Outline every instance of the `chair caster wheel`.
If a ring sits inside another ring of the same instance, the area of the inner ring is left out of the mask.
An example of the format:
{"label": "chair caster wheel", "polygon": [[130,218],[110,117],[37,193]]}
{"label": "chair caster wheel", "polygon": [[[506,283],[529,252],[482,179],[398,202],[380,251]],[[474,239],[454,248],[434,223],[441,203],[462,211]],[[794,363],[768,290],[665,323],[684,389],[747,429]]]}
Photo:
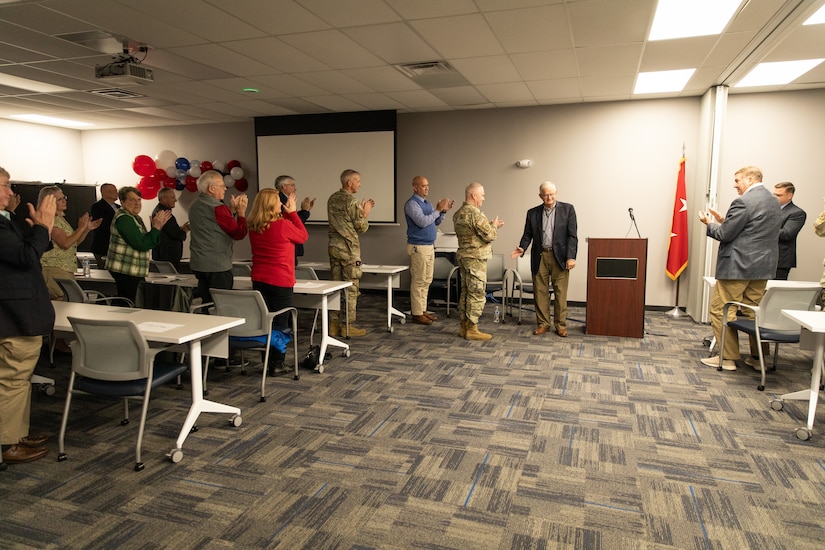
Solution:
{"label": "chair caster wheel", "polygon": [[59,453],[57,458],[58,462],[62,462],[66,460],[67,460],[67,455],[64,451],[63,453]]}
{"label": "chair caster wheel", "polygon": [[130,421],[128,420],[130,419],[125,419],[120,422],[120,424],[123,426],[128,425]]}
{"label": "chair caster wheel", "polygon": [[758,391],[764,391],[765,387],[764,385],[758,385],[757,387]]}
{"label": "chair caster wheel", "polygon": [[324,371],[324,366],[322,365],[318,365],[315,367],[315,371],[322,374]]}
{"label": "chair caster wheel", "polygon": [[351,355],[351,353],[350,349],[346,349],[342,354],[343,357],[347,357],[348,359]]}
{"label": "chair caster wheel", "polygon": [[780,411],[783,409],[784,405],[783,401],[782,401],[778,399],[775,399],[771,401],[770,405],[772,409],[776,411]]}
{"label": "chair caster wheel", "polygon": [[134,469],[137,472],[144,470],[145,467],[144,464],[145,463],[139,462],[135,464]]}
{"label": "chair caster wheel", "polygon": [[38,386],[38,391],[49,397],[55,395],[56,391],[55,386],[51,384],[42,384]]}
{"label": "chair caster wheel", "polygon": [[299,380],[300,378],[300,376],[298,375],[294,375],[293,379],[295,380]]}
{"label": "chair caster wheel", "polygon": [[237,414],[239,415],[234,415],[230,418],[229,423],[235,427],[237,427],[241,426],[243,421],[241,415]]}
{"label": "chair caster wheel", "polygon": [[406,323],[406,318],[404,317],[405,318],[400,318],[400,323],[401,325],[405,325]]}
{"label": "chair caster wheel", "polygon": [[394,327],[390,326],[389,326],[387,330],[389,333],[393,333],[394,331]]}
{"label": "chair caster wheel", "polygon": [[811,431],[806,428],[808,427],[801,427],[803,428],[798,428],[796,431],[796,437],[802,441],[806,441],[810,439],[812,435]]}
{"label": "chair caster wheel", "polygon": [[183,457],[183,453],[181,449],[177,448],[171,450],[167,456],[172,463],[177,463],[181,461]]}
{"label": "chair caster wheel", "polygon": [[723,372],[723,369],[720,365],[718,368],[717,366],[717,371],[721,372],[722,370]]}
{"label": "chair caster wheel", "polygon": [[190,433],[194,433],[198,431],[199,429],[200,428],[196,425],[192,425],[194,426],[190,429]]}

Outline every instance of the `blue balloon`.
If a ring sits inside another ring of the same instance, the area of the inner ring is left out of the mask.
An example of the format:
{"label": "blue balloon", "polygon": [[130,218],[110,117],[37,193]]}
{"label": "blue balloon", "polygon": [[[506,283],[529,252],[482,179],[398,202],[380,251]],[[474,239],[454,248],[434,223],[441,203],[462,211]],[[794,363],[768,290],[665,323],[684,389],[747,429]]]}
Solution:
{"label": "blue balloon", "polygon": [[190,163],[186,158],[180,157],[175,160],[175,165],[176,169],[181,170],[188,171],[190,168]]}
{"label": "blue balloon", "polygon": [[181,191],[185,189],[185,180],[176,180],[176,184],[175,188],[176,190]]}

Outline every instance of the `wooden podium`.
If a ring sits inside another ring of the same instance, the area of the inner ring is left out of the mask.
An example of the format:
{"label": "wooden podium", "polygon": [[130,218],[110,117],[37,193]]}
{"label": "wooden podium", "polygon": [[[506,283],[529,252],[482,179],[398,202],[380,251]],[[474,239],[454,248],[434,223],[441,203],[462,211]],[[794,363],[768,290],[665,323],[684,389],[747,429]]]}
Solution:
{"label": "wooden podium", "polygon": [[633,238],[614,239],[588,238],[588,264],[587,287],[586,334],[642,338],[644,333],[644,321],[647,245],[647,239]]}

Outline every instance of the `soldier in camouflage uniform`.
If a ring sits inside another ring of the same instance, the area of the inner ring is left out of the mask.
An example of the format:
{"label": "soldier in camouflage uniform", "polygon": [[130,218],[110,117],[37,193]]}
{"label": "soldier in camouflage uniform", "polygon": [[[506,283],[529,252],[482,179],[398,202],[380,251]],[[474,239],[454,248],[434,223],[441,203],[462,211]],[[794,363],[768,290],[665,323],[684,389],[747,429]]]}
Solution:
{"label": "soldier in camouflage uniform", "polygon": [[497,216],[491,223],[480,210],[485,197],[484,187],[478,183],[470,183],[465,190],[465,201],[453,216],[454,229],[458,239],[458,249],[456,255],[460,270],[461,289],[458,307],[461,319],[460,336],[468,340],[490,340],[492,335],[480,332],[477,325],[485,304],[486,297],[485,293],[486,283],[487,261],[492,255],[492,241],[496,240],[497,230],[504,224]]}
{"label": "soldier in camouflage uniform", "polygon": [[328,250],[332,280],[350,281],[354,284],[346,289],[348,304],[348,327],[339,325],[338,312],[333,312],[329,330],[330,336],[364,336],[366,331],[352,325],[356,319],[356,309],[360,280],[362,273],[359,233],[367,231],[369,225],[367,218],[375,203],[372,199],[365,199],[359,203],[353,195],[358,192],[361,185],[361,178],[359,172],[349,169],[342,172],[340,177],[342,188],[328,198],[327,204],[329,225],[328,235],[329,239]]}

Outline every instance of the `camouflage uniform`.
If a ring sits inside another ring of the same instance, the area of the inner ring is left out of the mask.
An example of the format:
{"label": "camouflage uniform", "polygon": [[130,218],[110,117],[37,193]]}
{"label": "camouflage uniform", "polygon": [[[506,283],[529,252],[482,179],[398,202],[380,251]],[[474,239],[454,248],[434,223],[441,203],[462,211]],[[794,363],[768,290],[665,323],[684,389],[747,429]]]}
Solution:
{"label": "camouflage uniform", "polygon": [[[356,309],[360,280],[362,274],[359,234],[368,230],[368,221],[362,211],[356,198],[352,194],[341,189],[329,197],[327,204],[329,227],[328,235],[329,239],[328,250],[330,264],[332,275],[332,280],[350,281],[354,284],[346,289],[347,294],[349,323],[353,323],[356,319]],[[338,313],[333,311],[332,318],[334,322],[338,320]]]}
{"label": "camouflage uniform", "polygon": [[485,293],[487,268],[487,261],[492,255],[492,241],[496,240],[497,230],[489,221],[479,208],[466,202],[455,212],[453,217],[454,229],[458,239],[458,249],[456,255],[460,270],[461,290],[458,308],[462,319],[466,319],[476,325],[482,313],[486,299]]}

